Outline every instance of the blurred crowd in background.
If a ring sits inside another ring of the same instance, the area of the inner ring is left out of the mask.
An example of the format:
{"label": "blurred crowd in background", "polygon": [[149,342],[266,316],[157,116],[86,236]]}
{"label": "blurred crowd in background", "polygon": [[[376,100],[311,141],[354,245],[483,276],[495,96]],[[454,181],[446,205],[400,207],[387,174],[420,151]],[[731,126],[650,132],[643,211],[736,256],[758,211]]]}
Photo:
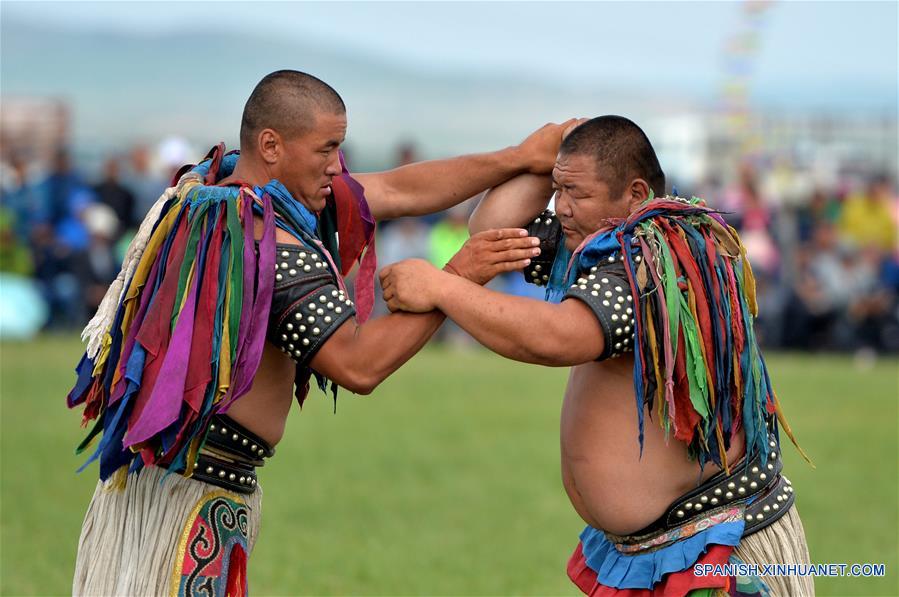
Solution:
{"label": "blurred crowd in background", "polygon": [[[823,185],[800,167],[756,157],[741,162],[731,180],[709,179],[694,189],[675,189],[683,196],[696,195],[725,212],[727,221],[741,233],[757,278],[760,313],[757,328],[766,346],[786,349],[850,351],[862,357],[899,350],[899,254],[897,242],[899,211],[896,183],[889,175],[871,171],[846,171],[830,178],[835,182]],[[167,186],[178,164],[160,159],[160,149],[140,145],[108,156],[91,177],[78,169],[66,149],[58,148],[44,161],[28,160],[25,156],[9,155],[2,165],[2,204],[0,208],[0,270],[4,284],[4,310],[15,309],[12,325],[4,316],[4,337],[16,336],[16,320],[27,330],[70,331],[80,329],[96,309],[111,281],[116,277],[128,243],[145,214]],[[467,218],[477,202],[477,197],[451,210],[430,217],[381,223],[377,246],[380,265],[416,256],[441,267],[468,238]],[[541,298],[541,289],[525,284],[521,275],[508,275],[492,283],[498,291]],[[412,142],[396,148],[396,166],[420,159]],[[464,346],[473,342],[457,328],[446,326],[440,339]],[[36,297],[9,302],[20,280],[29,280]]]}

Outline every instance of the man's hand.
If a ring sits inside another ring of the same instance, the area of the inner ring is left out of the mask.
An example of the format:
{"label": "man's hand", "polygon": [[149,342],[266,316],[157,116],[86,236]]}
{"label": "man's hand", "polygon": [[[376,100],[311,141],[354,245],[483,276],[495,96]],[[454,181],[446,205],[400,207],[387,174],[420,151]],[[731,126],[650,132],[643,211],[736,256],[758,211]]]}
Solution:
{"label": "man's hand", "polygon": [[571,119],[565,122],[570,124],[562,131],[562,140],[568,137],[568,136],[574,129],[583,124],[589,120],[588,118],[580,118],[576,119]]}
{"label": "man's hand", "polygon": [[423,260],[411,259],[388,266],[381,270],[380,277],[384,299],[391,311],[427,312],[436,308],[437,296],[441,282],[440,277],[450,273],[482,285],[488,282],[500,273],[522,269],[529,264],[532,257],[539,255],[539,239],[527,236],[526,230],[514,228],[486,231],[475,235],[470,238],[444,268],[447,272],[442,272]]}
{"label": "man's hand", "polygon": [[570,119],[560,124],[550,123],[545,125],[527,137],[518,147],[522,153],[529,172],[533,174],[547,174],[552,171],[562,140],[580,121],[576,119]]}
{"label": "man's hand", "polygon": [[506,228],[508,229],[489,230],[473,235],[451,259],[443,269],[482,286],[501,273],[523,269],[530,264],[530,260],[540,254],[539,239],[527,236],[526,230],[518,228]]}
{"label": "man's hand", "polygon": [[383,268],[379,274],[383,292],[383,297],[391,312],[404,311],[415,313],[424,313],[436,309],[436,292],[439,288],[440,276],[447,275],[436,268],[426,261],[419,259],[407,259]]}

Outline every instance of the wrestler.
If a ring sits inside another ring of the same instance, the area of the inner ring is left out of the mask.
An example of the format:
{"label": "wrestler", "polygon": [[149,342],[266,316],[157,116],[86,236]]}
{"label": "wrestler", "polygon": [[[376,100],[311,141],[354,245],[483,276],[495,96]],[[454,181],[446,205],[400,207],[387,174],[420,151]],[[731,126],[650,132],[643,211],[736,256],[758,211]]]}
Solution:
{"label": "wrestler", "polygon": [[[562,125],[546,125],[519,145],[496,152],[417,164],[382,173],[349,176],[339,152],[348,124],[343,100],[329,85],[298,71],[279,71],[264,77],[247,100],[241,125],[239,154],[216,146],[202,163],[185,171],[151,209],[128,251],[121,273],[83,334],[89,347],[78,369],[78,380],[68,399],[69,406],[84,405],[84,421],[97,420],[79,452],[98,439],[88,463],[99,459],[100,478],[83,525],[73,586],[76,595],[246,594],[246,564],[258,532],[262,498],[256,474],[281,438],[294,393],[302,404],[312,378],[324,390],[329,383],[336,399],[337,385],[365,395],[418,351],[444,320],[443,314],[392,314],[367,322],[373,295],[375,220],[440,211],[517,174],[549,172],[561,139]],[[500,273],[525,266],[540,250],[522,228],[477,234],[446,267],[479,285]],[[356,263],[359,267],[353,301],[342,280]]]}
{"label": "wrestler", "polygon": [[[523,175],[490,191],[471,218],[472,233],[495,226],[524,225],[541,240],[542,253],[524,270],[527,281],[547,287],[547,302],[501,295],[414,259],[390,266],[380,272],[385,299],[392,311],[428,312],[438,308],[489,349],[514,360],[543,365],[571,367],[561,414],[562,479],[571,502],[587,526],[569,563],[569,576],[586,594],[605,595],[632,589],[634,595],[741,594],[810,595],[814,589],[807,577],[748,578],[694,575],[695,563],[808,563],[808,553],[790,482],[781,472],[778,420],[787,431],[752,330],[755,302],[752,272],[735,231],[701,201],[665,196],[665,177],[649,140],[638,126],[623,117],[603,116],[580,124],[564,139],[551,176]],[[543,211],[554,190],[556,212]]]}

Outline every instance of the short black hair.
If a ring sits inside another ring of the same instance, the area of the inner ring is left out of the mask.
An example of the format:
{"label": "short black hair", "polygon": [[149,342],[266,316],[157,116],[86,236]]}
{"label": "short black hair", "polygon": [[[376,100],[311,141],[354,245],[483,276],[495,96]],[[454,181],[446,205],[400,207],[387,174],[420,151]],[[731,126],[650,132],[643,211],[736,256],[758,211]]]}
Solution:
{"label": "short black hair", "polygon": [[629,119],[619,116],[607,115],[591,119],[574,129],[561,144],[560,153],[570,155],[590,155],[596,160],[597,173],[608,186],[613,197],[619,196],[630,181],[638,177],[644,179],[649,185],[655,196],[660,197],[665,195],[665,176],[651,143],[642,129]]}
{"label": "short black hair", "polygon": [[312,127],[315,113],[319,111],[341,114],[346,112],[345,104],[339,94],[328,84],[309,74],[294,70],[278,70],[264,77],[255,87],[245,105],[241,122],[240,139],[242,148],[249,149],[257,133],[266,128],[271,128],[286,136],[291,137],[304,133]]}

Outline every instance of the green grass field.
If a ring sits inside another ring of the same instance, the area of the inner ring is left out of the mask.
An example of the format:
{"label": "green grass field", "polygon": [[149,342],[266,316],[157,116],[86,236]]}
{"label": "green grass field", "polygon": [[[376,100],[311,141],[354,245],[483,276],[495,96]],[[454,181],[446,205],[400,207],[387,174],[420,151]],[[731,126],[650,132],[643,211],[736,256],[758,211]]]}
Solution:
{"label": "green grass field", "polygon": [[[577,595],[563,568],[582,528],[561,487],[558,468],[558,413],[566,372],[507,362],[484,351],[460,352],[429,348],[367,398],[342,393],[335,416],[331,401],[316,391],[302,412],[294,410],[286,438],[260,476],[265,489],[263,528],[250,565],[251,591],[257,595],[314,594]],[[786,444],[786,468],[795,485],[814,563],[886,563],[887,578],[834,578],[817,580],[818,595],[899,595],[897,580],[897,485],[897,382],[897,361],[881,361],[870,371],[856,371],[849,359],[826,356],[769,355],[773,380],[799,439],[818,467],[813,470]],[[79,413],[67,411],[63,403],[81,347],[74,339],[47,338],[32,343],[0,345],[0,390],[2,425],[0,591],[3,595],[45,595],[70,593],[70,580],[81,521],[96,480],[96,467],[76,476],[79,460],[71,452],[82,436]]]}

